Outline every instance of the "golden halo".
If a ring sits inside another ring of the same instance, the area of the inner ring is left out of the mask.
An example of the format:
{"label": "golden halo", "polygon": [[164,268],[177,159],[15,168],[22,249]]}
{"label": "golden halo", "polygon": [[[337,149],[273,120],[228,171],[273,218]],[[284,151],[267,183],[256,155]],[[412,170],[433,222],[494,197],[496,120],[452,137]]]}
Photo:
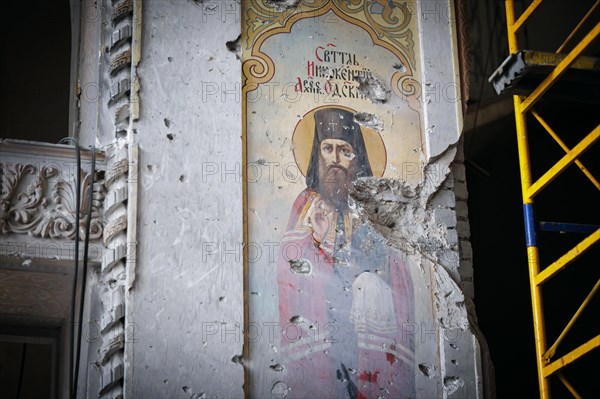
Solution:
{"label": "golden halo", "polygon": [[[356,111],[348,107],[340,106],[324,106],[318,107],[306,113],[303,117],[297,124],[294,130],[292,139],[294,159],[299,169],[304,176],[306,175],[310,160],[314,138],[315,124],[314,113],[318,110],[324,108],[340,108],[356,114]],[[380,134],[373,129],[360,126],[362,132],[367,154],[374,177],[380,177],[384,174],[387,161],[387,155],[384,143]]]}

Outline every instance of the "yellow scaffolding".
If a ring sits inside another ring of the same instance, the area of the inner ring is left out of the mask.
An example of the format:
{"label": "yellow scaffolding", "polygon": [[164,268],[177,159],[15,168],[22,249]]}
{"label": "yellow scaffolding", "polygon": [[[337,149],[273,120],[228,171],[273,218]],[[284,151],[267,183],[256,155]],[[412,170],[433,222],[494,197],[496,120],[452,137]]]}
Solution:
{"label": "yellow scaffolding", "polygon": [[[563,368],[600,346],[600,334],[558,359],[553,358],[557,347],[600,287],[600,279],[596,284],[557,339],[549,348],[547,348],[542,297],[542,285],[575,260],[584,252],[600,240],[600,228],[594,231],[577,245],[541,272],[535,233],[536,226],[533,211],[533,198],[571,164],[575,163],[596,188],[600,190],[600,184],[578,159],[587,150],[600,138],[600,124],[573,148],[569,149],[533,107],[586,50],[600,35],[600,21],[591,30],[570,52],[563,57],[537,87],[527,95],[513,95],[514,104],[522,187],[529,271],[539,388],[541,399],[550,398],[549,377],[556,375],[576,398],[580,397],[576,390],[567,380],[562,372]],[[563,149],[567,153],[536,181],[532,181],[528,143],[526,117],[528,111],[541,124]],[[534,0],[517,19],[513,0],[505,0],[508,40],[510,53],[514,54],[520,51],[517,36],[519,31],[541,4],[543,0]],[[555,53],[560,54],[600,4],[598,0]]]}

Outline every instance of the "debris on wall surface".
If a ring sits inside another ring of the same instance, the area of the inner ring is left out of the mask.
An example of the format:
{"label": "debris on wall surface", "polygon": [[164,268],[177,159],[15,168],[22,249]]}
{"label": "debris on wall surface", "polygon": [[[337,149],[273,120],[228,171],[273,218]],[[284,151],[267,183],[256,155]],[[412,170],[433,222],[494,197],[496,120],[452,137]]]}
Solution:
{"label": "debris on wall surface", "polygon": [[[415,188],[399,180],[376,179],[372,178],[358,180],[354,185],[352,196],[360,206],[364,216],[387,239],[389,244],[399,248],[409,254],[413,254],[433,262],[435,281],[435,295],[439,321],[442,328],[459,328],[464,330],[470,327],[464,297],[459,285],[457,242],[455,236],[456,219],[453,212],[454,200],[452,191],[446,190],[443,184],[449,176],[451,164],[456,154],[456,147],[452,146],[425,167],[425,180]],[[447,197],[442,205],[433,206],[432,203],[441,202],[439,195]]]}
{"label": "debris on wall surface", "polygon": [[440,164],[439,156],[448,150],[448,146],[456,146],[457,152],[451,163],[444,160],[441,166],[445,171],[446,179],[433,192],[427,204],[434,222],[447,226],[446,245],[450,249],[436,254],[426,253],[425,257],[432,260],[436,275],[435,281],[439,289],[435,298],[440,325],[445,325],[440,351],[443,358],[443,368],[442,373],[445,395],[456,397],[491,397],[493,393],[490,362],[485,340],[477,327],[473,302],[472,269],[466,209],[466,189],[464,178],[464,158],[460,136],[462,129],[461,81],[456,47],[457,37],[453,2],[435,2],[435,12],[431,13],[427,3],[418,3],[420,12],[419,43],[424,50],[422,54],[424,93],[423,101],[426,107],[425,122],[427,130],[427,168]]}
{"label": "debris on wall surface", "polygon": [[229,51],[235,54],[236,58],[241,61],[242,57],[241,56],[241,33],[235,40],[229,41],[226,42],[226,46]]}
{"label": "debris on wall surface", "polygon": [[[458,212],[464,205],[464,195],[458,199],[454,194],[455,175],[461,171],[453,172],[462,122],[460,105],[458,73],[453,52],[455,30],[450,18],[438,18],[445,12],[450,15],[450,2],[442,1],[435,4],[436,16],[422,3],[415,4],[414,15],[418,15],[418,39],[420,46],[416,57],[419,61],[419,75],[412,83],[420,102],[409,107],[422,113],[423,142],[414,147],[406,141],[408,128],[400,129],[385,111],[395,99],[388,84],[393,79],[382,79],[375,73],[355,78],[361,98],[381,108],[370,109],[347,100],[341,105],[356,106],[353,120],[363,127],[381,132],[384,142],[400,130],[405,139],[397,145],[386,145],[386,148],[409,148],[420,157],[417,169],[423,168],[419,183],[403,179],[369,177],[356,180],[351,195],[358,205],[361,221],[379,232],[383,241],[409,255],[429,283],[427,293],[431,292],[437,327],[443,336],[439,346],[439,392],[457,397],[478,397],[482,394],[479,358],[480,354],[472,302],[472,289],[465,295],[471,273],[462,269],[462,261],[470,257],[464,230],[466,215]],[[260,65],[261,75],[245,74],[246,78],[265,83],[274,76],[273,81],[295,81],[297,91],[313,93],[311,84],[321,78],[336,82],[330,71],[328,75],[325,63],[336,62],[323,56],[330,46],[334,53],[347,54],[344,40],[339,39],[340,28],[334,34],[298,20],[289,34],[303,35],[300,40],[313,40],[315,30],[324,38],[338,38],[315,44],[315,57],[287,53],[275,40],[266,39],[261,49],[245,55],[247,64]],[[273,143],[258,137],[274,123],[279,123],[278,131],[285,130],[288,123],[285,112],[278,113],[277,104],[271,105],[269,111],[253,104],[248,116],[257,152]],[[401,62],[389,62],[390,68],[407,73],[414,71],[414,61],[409,57]],[[285,74],[285,62],[276,57],[294,60],[293,65],[302,65],[304,71],[289,76]],[[288,106],[300,120],[299,125],[314,116],[305,111],[313,104],[304,107]],[[291,271],[297,275],[299,270],[311,270],[308,264],[300,259],[291,259]],[[264,151],[257,157],[267,162],[285,158],[284,152],[270,153]],[[288,392],[291,378],[280,378],[271,385]],[[432,372],[421,358],[421,375],[428,379]],[[385,175],[395,177],[398,165],[391,161]],[[355,66],[367,65],[367,54],[358,52],[361,62],[350,62]],[[369,10],[385,10],[385,2],[374,2]],[[360,32],[346,34],[357,42]],[[269,75],[270,61],[279,66]],[[293,147],[300,148],[299,142],[294,132]],[[264,357],[274,362],[280,358],[270,354]],[[260,34],[248,35],[246,44]],[[281,16],[281,25],[286,25],[286,14]],[[364,50],[368,47],[354,44],[354,48]],[[261,353],[268,352],[268,347],[255,350]],[[256,55],[263,50],[270,58]],[[269,19],[260,28],[268,30]],[[407,96],[404,104],[391,106],[399,109],[406,105]],[[377,71],[380,66],[369,65],[372,71]],[[257,280],[264,281],[270,277],[261,275]],[[313,68],[322,72],[313,77]],[[243,44],[244,52],[252,46]],[[339,12],[335,17],[346,19]],[[404,159],[393,155],[389,159]],[[290,322],[301,320],[293,316]],[[301,158],[294,152],[296,162]]]}
{"label": "debris on wall surface", "polygon": [[415,187],[400,180],[390,179],[363,178],[355,182],[352,193],[353,198],[361,205],[365,216],[373,223],[374,227],[384,235],[389,241],[408,253],[422,253],[436,263],[443,263],[448,260],[447,251],[455,249],[457,245],[449,243],[447,237],[448,227],[453,228],[452,212],[441,212],[451,208],[451,204],[445,208],[432,208],[429,204],[431,200],[440,189],[450,172],[450,165],[456,153],[456,148],[452,145],[441,155],[424,168],[424,181]]}
{"label": "debris on wall surface", "polygon": [[447,395],[451,395],[464,385],[464,381],[461,377],[449,376],[444,378],[444,390],[446,391]]}
{"label": "debris on wall surface", "polygon": [[[240,224],[242,204],[240,174],[240,77],[241,41],[238,2],[183,1],[170,3],[144,2],[144,54],[136,70],[141,80],[142,117],[136,122],[123,102],[127,97],[124,64],[128,64],[127,18],[118,19],[109,52],[103,54],[103,73],[111,75],[110,110],[99,115],[102,128],[96,137],[101,144],[116,143],[121,149],[131,135],[140,143],[140,167],[137,171],[141,205],[138,211],[138,274],[129,294],[133,296],[126,326],[133,340],[126,342],[129,396],[243,397],[244,367],[252,367],[252,359],[244,359],[243,266],[239,249],[243,240]],[[361,221],[379,232],[386,244],[407,253],[431,284],[437,325],[444,339],[439,343],[440,363],[420,361],[415,372],[450,397],[477,397],[481,391],[478,366],[480,349],[471,298],[472,274],[463,266],[469,259],[468,220],[459,210],[467,195],[459,193],[458,182],[464,182],[452,162],[460,158],[456,105],[436,102],[430,93],[423,94],[425,144],[416,150],[425,164],[421,182],[415,186],[397,179],[363,178],[355,182],[351,195],[358,205]],[[438,52],[438,47],[450,47],[451,25],[442,23],[426,26],[420,20],[425,82],[433,82],[443,74],[452,75],[448,52]],[[383,81],[374,76],[357,78],[358,89],[368,104],[389,104],[391,92]],[[378,132],[391,129],[395,118],[370,111],[354,113],[354,122]],[[268,386],[273,397],[284,397],[290,392],[284,378],[289,369],[285,363],[275,360],[264,367],[278,377]],[[124,371],[119,367],[121,341],[106,343],[106,360],[113,354],[115,360],[105,362],[106,376],[119,381]],[[106,311],[121,319],[121,292],[105,292]],[[264,3],[280,13],[299,7],[299,0],[268,0]],[[312,265],[302,259],[291,259],[288,266],[296,275],[310,275]],[[395,63],[393,69],[405,73],[410,64]],[[250,297],[264,299],[264,292],[252,291]],[[270,159],[260,158],[256,165],[268,166]],[[294,319],[293,323],[311,325],[306,320]],[[223,44],[223,38],[238,38]]]}
{"label": "debris on wall surface", "polygon": [[[477,342],[481,335],[477,327],[473,303],[470,297],[466,297],[461,287],[461,275],[459,269],[458,238],[456,231],[455,199],[453,191],[448,186],[453,177],[451,173],[452,167],[457,151],[456,144],[451,146],[425,166],[424,181],[414,188],[399,180],[363,178],[355,182],[351,195],[355,200],[365,222],[370,224],[385,237],[389,245],[400,249],[415,259],[422,269],[430,264],[433,281],[432,288],[438,326],[442,331],[443,342],[440,350],[449,358],[440,371],[444,382],[443,387],[446,395],[451,395],[465,387],[467,380],[471,385],[469,392],[474,396],[481,388],[481,381],[459,375],[464,369],[460,365],[475,361],[479,353]],[[420,364],[418,369],[430,379],[435,371],[431,365]]]}
{"label": "debris on wall surface", "polygon": [[374,129],[375,130],[380,131],[384,129],[384,123],[377,115],[370,113],[363,112],[359,112],[354,114],[354,121],[365,127]]}
{"label": "debris on wall surface", "polygon": [[385,83],[382,82],[382,80],[374,76],[359,76],[354,79],[359,83],[358,91],[371,100],[374,104],[381,104],[386,103],[389,99],[391,95],[391,90],[387,88]]}
{"label": "debris on wall surface", "polygon": [[[419,266],[407,263],[405,253],[387,245],[387,236],[356,219],[354,202],[348,197],[346,181],[324,176],[327,144],[344,145],[343,155],[337,150],[348,180],[360,176],[386,177],[383,181],[403,180],[408,188],[422,179],[422,156],[425,152],[421,107],[415,91],[419,74],[418,48],[395,40],[401,34],[412,35],[416,30],[416,20],[403,8],[382,2],[373,3],[303,2],[299,7],[274,20],[261,1],[249,1],[242,20],[253,23],[244,27],[242,39],[244,80],[247,92],[245,133],[247,138],[249,163],[260,165],[290,165],[298,176],[294,179],[279,174],[248,185],[248,234],[250,242],[272,242],[280,245],[279,260],[258,259],[249,266],[249,290],[262,293],[260,298],[249,298],[249,323],[263,326],[276,320],[282,328],[274,334],[274,343],[251,341],[248,369],[250,396],[327,397],[344,388],[369,398],[379,389],[382,396],[432,397],[443,391],[442,381],[423,377],[415,363],[439,364],[436,323],[427,276],[417,274]],[[390,24],[372,25],[372,19],[385,12],[395,13],[405,21],[401,26]],[[329,374],[318,387],[309,386],[314,377],[302,362],[313,362],[312,370],[324,370]],[[339,338],[331,342],[317,339],[319,327],[339,329]],[[281,86],[281,82],[293,82],[286,96],[266,96],[266,88]],[[284,258],[287,246],[298,248],[300,253],[289,260]],[[427,336],[423,341],[407,337],[418,329]],[[381,380],[365,383],[367,374],[382,374]],[[288,324],[301,331],[296,339],[285,328]],[[324,252],[320,259],[311,255],[313,245]],[[403,199],[393,193],[388,196],[390,204]],[[280,363],[284,368],[275,375],[271,366]],[[398,345],[402,345],[407,356],[397,354]],[[372,357],[380,364],[367,364],[364,360]],[[319,208],[329,215],[321,218]],[[309,344],[315,337],[319,344]]]}
{"label": "debris on wall surface", "polygon": [[289,9],[292,9],[297,7],[301,0],[266,0],[265,3],[270,6],[275,8],[278,12],[283,12]]}

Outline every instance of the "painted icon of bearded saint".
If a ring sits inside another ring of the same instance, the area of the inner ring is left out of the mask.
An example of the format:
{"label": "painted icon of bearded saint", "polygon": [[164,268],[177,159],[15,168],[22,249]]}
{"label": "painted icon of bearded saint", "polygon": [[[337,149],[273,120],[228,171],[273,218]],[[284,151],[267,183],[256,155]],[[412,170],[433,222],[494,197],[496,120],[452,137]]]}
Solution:
{"label": "painted icon of bearded saint", "polygon": [[285,382],[289,388],[288,398],[414,398],[414,329],[408,327],[414,320],[413,286],[410,275],[400,253],[386,245],[380,235],[367,225],[359,223],[355,205],[348,193],[355,178],[373,176],[361,128],[353,119],[353,113],[341,108],[321,108],[314,113],[315,127],[311,156],[306,176],[307,188],[296,198],[281,245],[281,254],[278,266],[278,283],[282,361],[285,367]]}

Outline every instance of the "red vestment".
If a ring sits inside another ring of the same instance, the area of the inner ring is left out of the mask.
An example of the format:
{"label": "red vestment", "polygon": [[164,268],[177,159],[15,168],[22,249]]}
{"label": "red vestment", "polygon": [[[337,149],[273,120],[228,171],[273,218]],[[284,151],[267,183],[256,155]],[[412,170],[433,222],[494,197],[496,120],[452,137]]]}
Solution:
{"label": "red vestment", "polygon": [[[311,209],[321,197],[314,189],[306,189],[296,198],[282,242],[278,270],[279,306],[282,334],[281,341],[282,361],[286,371],[285,382],[290,389],[287,397],[298,398],[415,398],[414,375],[415,371],[414,348],[414,308],[413,289],[410,273],[402,259],[401,253],[389,247],[377,233],[367,226],[358,224],[351,209],[344,211],[343,218],[333,217],[334,223],[323,242],[319,243],[314,238],[310,221]],[[340,226],[335,226],[335,219],[344,220],[343,232],[348,243],[347,262],[341,264],[336,261],[335,235],[340,233]]]}

